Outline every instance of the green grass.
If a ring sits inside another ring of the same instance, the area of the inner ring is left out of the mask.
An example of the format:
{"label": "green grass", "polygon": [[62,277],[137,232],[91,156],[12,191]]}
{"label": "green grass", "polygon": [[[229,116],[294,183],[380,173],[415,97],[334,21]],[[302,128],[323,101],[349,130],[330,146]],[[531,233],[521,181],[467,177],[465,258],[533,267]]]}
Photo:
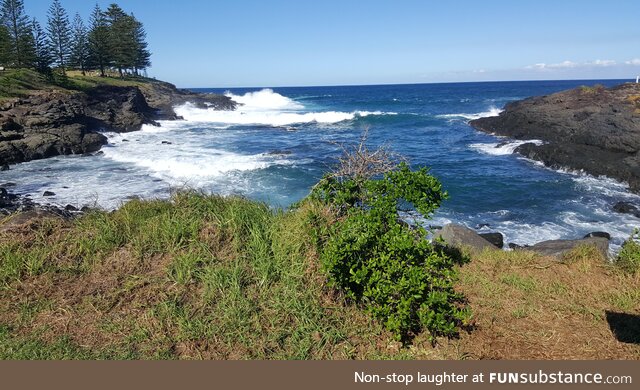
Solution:
{"label": "green grass", "polygon": [[0,73],[0,101],[18,97],[24,97],[41,90],[56,90],[68,92],[81,91],[87,91],[98,86],[106,85],[115,86],[141,86],[150,82],[154,82],[154,80],[141,77],[130,77],[120,78],[114,75],[107,77],[100,77],[92,73],[88,73],[84,75],[77,71],[68,71],[66,78],[55,72],[52,77],[48,77],[33,70],[27,69],[8,69]]}
{"label": "green grass", "polygon": [[640,358],[638,345],[621,346],[614,339],[604,316],[605,311],[636,313],[640,310],[640,275],[621,272],[597,257],[597,251],[581,249],[561,263],[529,252],[487,251],[476,255],[469,264],[462,267],[458,287],[469,299],[476,328],[470,333],[463,332],[459,340],[438,339],[438,348],[431,345],[428,332],[417,335],[411,347],[403,347],[384,326],[327,285],[327,276],[321,271],[313,228],[334,223],[333,217],[319,204],[309,200],[290,211],[273,210],[264,204],[237,197],[208,196],[190,192],[175,193],[169,201],[133,199],[114,212],[93,211],[72,222],[40,218],[13,230],[0,230],[0,359],[356,359],[511,358]]}
{"label": "green grass", "polygon": [[206,196],[194,193],[177,193],[168,201],[131,201],[113,213],[94,211],[72,223],[56,220],[40,220],[21,231],[0,234],[0,301],[0,325],[4,326],[0,344],[3,358],[31,359],[46,358],[81,359],[99,357],[162,359],[230,358],[239,359],[317,359],[379,356],[386,358],[402,358],[408,351],[389,351],[377,347],[378,339],[393,339],[357,308],[331,297],[316,266],[315,244],[312,238],[310,221],[321,221],[323,208],[310,202],[296,210],[285,212],[271,209],[264,204],[236,197]]}

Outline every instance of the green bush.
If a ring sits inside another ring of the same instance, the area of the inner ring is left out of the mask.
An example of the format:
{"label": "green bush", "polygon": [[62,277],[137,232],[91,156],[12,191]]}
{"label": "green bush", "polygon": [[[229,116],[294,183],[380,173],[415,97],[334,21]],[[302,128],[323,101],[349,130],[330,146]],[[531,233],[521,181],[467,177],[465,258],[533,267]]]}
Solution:
{"label": "green bush", "polygon": [[637,241],[640,240],[640,229],[635,229],[631,237],[624,243],[620,252],[616,260],[616,265],[620,267],[623,271],[634,274],[640,271],[640,243]]}
{"label": "green bush", "polygon": [[452,257],[426,239],[427,231],[421,226],[410,226],[400,220],[398,212],[411,205],[425,217],[429,217],[447,196],[438,180],[429,174],[426,167],[413,172],[405,162],[378,178],[326,176],[314,189],[311,196],[331,206],[338,217],[336,222],[320,234],[320,258],[332,284],[342,290],[348,298],[363,305],[376,318],[382,321],[398,340],[407,341],[411,336],[424,329],[430,332],[432,338],[439,335],[454,336],[469,313],[463,304],[463,296],[453,290],[457,274],[455,266],[460,260]]}

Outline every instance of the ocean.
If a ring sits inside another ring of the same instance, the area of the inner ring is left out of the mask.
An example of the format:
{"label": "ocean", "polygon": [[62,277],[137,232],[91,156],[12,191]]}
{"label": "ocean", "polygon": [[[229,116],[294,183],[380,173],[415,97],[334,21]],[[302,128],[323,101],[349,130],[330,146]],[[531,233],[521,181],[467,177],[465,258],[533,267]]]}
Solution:
{"label": "ocean", "polygon": [[[331,168],[341,151],[339,143],[356,143],[365,127],[369,129],[369,141],[372,146],[386,143],[395,151],[406,156],[413,167],[426,166],[441,180],[450,197],[429,223],[436,226],[455,221],[482,232],[499,231],[505,235],[505,241],[525,245],[551,239],[575,239],[594,231],[606,231],[612,235],[612,248],[617,249],[639,223],[636,217],[612,212],[612,204],[621,200],[639,202],[640,197],[629,192],[626,184],[577,172],[555,171],[512,153],[519,143],[476,131],[468,125],[468,120],[498,114],[506,103],[531,96],[547,94],[583,85],[601,84],[609,86],[621,83],[615,80],[587,81],[541,81],[362,86],[261,88],[195,89],[200,92],[225,93],[242,105],[237,111],[229,112],[200,109],[188,104],[175,108],[185,121],[162,121],[160,127],[145,125],[141,131],[120,134],[108,133],[109,143],[98,156],[65,156],[19,164],[0,174],[0,183],[15,182],[14,192],[29,195],[38,202],[80,207],[86,205],[113,209],[132,197],[167,198],[172,191],[186,187],[219,194],[238,194],[284,208],[306,196],[314,184]],[[54,192],[56,196],[43,198],[44,190]]]}

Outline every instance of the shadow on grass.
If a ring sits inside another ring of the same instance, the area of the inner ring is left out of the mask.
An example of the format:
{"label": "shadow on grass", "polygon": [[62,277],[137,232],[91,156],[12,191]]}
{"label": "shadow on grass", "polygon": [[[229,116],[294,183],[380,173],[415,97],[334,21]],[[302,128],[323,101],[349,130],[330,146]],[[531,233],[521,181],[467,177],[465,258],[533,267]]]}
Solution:
{"label": "shadow on grass", "polygon": [[640,344],[640,315],[636,315],[632,314],[611,312],[612,311],[606,311],[606,318],[611,330],[618,341],[633,344]]}

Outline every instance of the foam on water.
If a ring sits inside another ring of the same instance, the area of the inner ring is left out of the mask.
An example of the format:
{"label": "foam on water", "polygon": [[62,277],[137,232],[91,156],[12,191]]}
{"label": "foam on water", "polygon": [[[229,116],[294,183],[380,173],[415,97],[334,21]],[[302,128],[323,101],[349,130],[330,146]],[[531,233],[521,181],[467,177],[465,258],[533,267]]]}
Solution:
{"label": "foam on water", "polygon": [[294,163],[281,156],[262,153],[256,154],[241,154],[199,145],[198,140],[182,135],[171,137],[156,137],[157,133],[145,134],[145,130],[127,134],[108,134],[110,145],[103,149],[105,157],[121,163],[130,164],[148,170],[151,175],[174,185],[190,185],[200,186],[226,173],[237,171],[249,171],[266,168],[273,165],[290,165]]}
{"label": "foam on water", "polygon": [[352,120],[358,117],[365,117],[371,115],[394,115],[398,113],[377,111],[361,111],[345,112],[335,111],[313,112],[305,111],[305,106],[275,92],[270,89],[264,89],[256,92],[249,92],[243,95],[235,95],[229,92],[225,94],[240,104],[235,111],[220,111],[212,109],[201,109],[190,103],[176,107],[174,111],[188,121],[194,122],[230,125],[240,125],[244,126],[253,125],[276,126],[276,127],[310,123],[331,124]]}
{"label": "foam on water", "polygon": [[498,116],[503,110],[500,109],[492,105],[487,111],[476,113],[460,113],[448,114],[436,115],[436,117],[441,118],[453,120],[458,119],[458,120],[462,119],[468,121],[488,117]]}
{"label": "foam on water", "polygon": [[520,140],[518,141],[508,141],[500,143],[478,143],[470,144],[469,147],[480,152],[488,155],[492,155],[496,156],[513,154],[516,148],[524,144],[528,143],[532,143],[536,145],[542,145],[544,141],[538,140],[526,140],[522,141]]}

